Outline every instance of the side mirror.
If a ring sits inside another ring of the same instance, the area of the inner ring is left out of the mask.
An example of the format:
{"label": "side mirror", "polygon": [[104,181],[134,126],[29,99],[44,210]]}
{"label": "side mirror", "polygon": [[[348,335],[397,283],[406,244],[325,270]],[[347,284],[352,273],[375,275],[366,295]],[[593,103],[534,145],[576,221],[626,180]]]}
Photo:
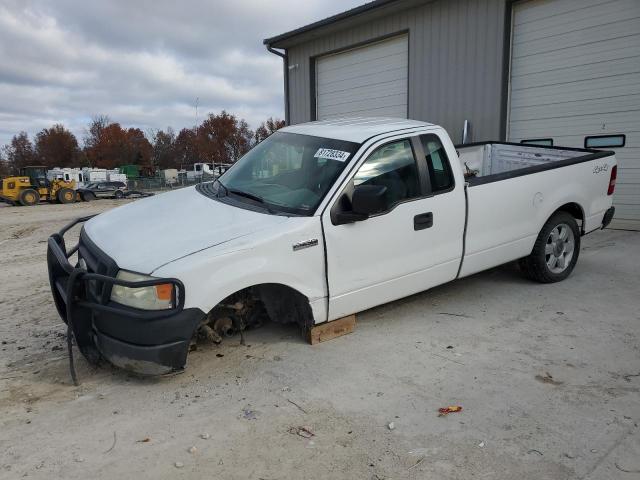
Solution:
{"label": "side mirror", "polygon": [[378,185],[360,185],[355,187],[352,196],[352,211],[355,213],[369,216],[383,211],[387,208],[385,194],[386,196],[387,187]]}
{"label": "side mirror", "polygon": [[387,186],[371,185],[359,185],[354,188],[351,201],[351,211],[340,212],[336,214],[334,224],[338,225],[365,220],[371,215],[384,211],[387,207],[386,196]]}

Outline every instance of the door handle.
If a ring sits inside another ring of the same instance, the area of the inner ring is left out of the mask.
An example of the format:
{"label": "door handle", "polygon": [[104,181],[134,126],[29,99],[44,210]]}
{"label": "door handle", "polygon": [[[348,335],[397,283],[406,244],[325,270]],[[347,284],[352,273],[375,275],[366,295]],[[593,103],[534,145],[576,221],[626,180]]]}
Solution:
{"label": "door handle", "polygon": [[432,227],[433,225],[433,215],[432,211],[427,213],[419,214],[414,217],[414,230],[416,231]]}

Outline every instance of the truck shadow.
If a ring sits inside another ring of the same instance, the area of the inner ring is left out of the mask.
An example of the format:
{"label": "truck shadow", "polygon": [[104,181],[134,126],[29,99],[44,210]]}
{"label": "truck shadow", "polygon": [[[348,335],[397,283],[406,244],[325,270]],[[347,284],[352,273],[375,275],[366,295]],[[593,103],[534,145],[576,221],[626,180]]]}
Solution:
{"label": "truck shadow", "polygon": [[[452,322],[456,317],[469,318],[475,314],[467,308],[451,308],[452,305],[466,304],[462,299],[477,298],[480,304],[485,290],[493,290],[497,287],[511,285],[531,286],[536,284],[522,277],[515,262],[458,280],[358,313],[357,322],[363,326],[372,321],[393,322],[396,329],[402,321],[395,312],[399,309],[419,310],[430,315],[447,315]],[[245,367],[246,360],[272,359],[279,356],[273,352],[285,351],[293,346],[299,347],[308,345],[300,326],[269,321],[257,328],[244,331],[245,345],[241,345],[238,333],[218,344],[202,341],[198,342],[189,354],[188,364],[184,372],[188,375],[202,369],[218,368],[218,363],[224,363],[224,368],[241,372]],[[161,382],[171,382],[173,378],[184,379],[185,375],[145,376],[137,375],[117,368],[104,361],[98,366],[90,365],[75,349],[75,362],[80,380],[84,385],[111,383],[121,384],[129,382],[142,385],[151,385]],[[28,375],[26,369],[18,376],[31,377],[29,383],[38,384],[37,391],[56,390],[60,387],[70,386],[67,351],[57,346],[58,352],[42,352],[29,360],[28,364],[39,365],[38,370]]]}

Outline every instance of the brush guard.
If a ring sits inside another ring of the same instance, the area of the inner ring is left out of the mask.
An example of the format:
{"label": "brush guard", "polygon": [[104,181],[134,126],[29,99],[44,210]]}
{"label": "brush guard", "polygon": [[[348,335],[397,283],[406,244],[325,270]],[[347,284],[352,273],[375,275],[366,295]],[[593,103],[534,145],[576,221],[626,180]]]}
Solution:
{"label": "brush guard", "polygon": [[[71,228],[92,219],[93,215],[79,218],[48,238],[47,260],[50,284],[55,304],[59,314],[67,325],[67,347],[69,355],[69,368],[74,385],[78,385],[73,356],[72,342],[74,337],[79,350],[91,364],[97,364],[104,355],[107,343],[111,355],[106,355],[108,360],[119,366],[141,374],[162,374],[181,369],[186,361],[186,355],[188,348],[188,339],[180,338],[176,341],[165,345],[131,345],[105,335],[99,336],[94,324],[94,315],[102,314],[117,318],[123,317],[134,322],[165,322],[174,316],[178,320],[188,320],[184,334],[177,337],[191,336],[191,324],[199,322],[201,312],[197,309],[189,309],[183,312],[185,295],[184,286],[180,280],[173,278],[161,278],[132,282],[101,274],[87,271],[79,266],[73,266],[69,260],[79,249],[79,243],[67,251],[64,236]],[[169,283],[173,284],[177,293],[177,304],[171,309],[150,311],[126,307],[108,300],[110,296],[111,288],[115,285],[131,288],[149,287]],[[134,348],[141,352],[144,359],[128,360],[128,364],[118,364],[112,351],[118,349]],[[102,285],[102,291],[107,293],[93,298],[88,282]],[[197,310],[194,315],[190,314],[187,319],[181,314],[189,310]],[[173,355],[168,355],[166,346],[171,348]],[[156,347],[163,347],[162,352]]]}

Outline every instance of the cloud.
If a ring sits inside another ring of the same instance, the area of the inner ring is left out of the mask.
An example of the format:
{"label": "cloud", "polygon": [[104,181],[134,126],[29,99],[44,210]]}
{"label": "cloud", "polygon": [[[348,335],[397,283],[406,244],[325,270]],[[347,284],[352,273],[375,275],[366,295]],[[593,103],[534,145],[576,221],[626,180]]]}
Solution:
{"label": "cloud", "polygon": [[146,130],[171,126],[176,130],[194,125],[196,97],[199,105],[199,116],[224,109],[245,118],[253,127],[269,116],[283,117],[283,87],[281,59],[266,51],[261,41],[265,38],[295,28],[360,4],[363,0],[307,0],[303,3],[293,0],[267,2],[258,0],[192,0],[185,2],[162,0],[117,0],[86,2],[75,0],[4,0],[0,8],[0,145],[7,143],[15,133],[24,130],[32,135],[58,121],[71,129],[81,140],[84,128],[93,115],[104,114],[127,127],[136,126]]}

